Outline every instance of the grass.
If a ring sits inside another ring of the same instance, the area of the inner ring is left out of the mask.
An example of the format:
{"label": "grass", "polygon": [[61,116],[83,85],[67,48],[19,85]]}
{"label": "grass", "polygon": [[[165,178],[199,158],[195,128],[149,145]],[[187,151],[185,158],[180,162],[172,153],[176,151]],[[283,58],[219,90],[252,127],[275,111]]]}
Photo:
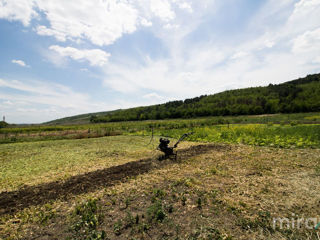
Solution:
{"label": "grass", "polygon": [[33,141],[61,140],[62,139],[74,139],[91,138],[117,135],[140,132],[140,131],[151,132],[152,127],[153,129],[161,131],[166,130],[199,128],[210,127],[224,124],[228,126],[232,124],[263,124],[270,126],[277,124],[293,126],[304,124],[320,124],[320,114],[315,112],[315,113],[282,114],[264,115],[238,116],[214,117],[210,117],[191,119],[150,120],[146,121],[119,122],[115,122],[100,124],[65,125],[55,126],[48,125],[30,126],[25,127],[13,126],[0,129],[0,144]]}
{"label": "grass", "polygon": [[[313,121],[318,119],[317,113],[289,117],[290,124],[276,124],[269,119],[267,124],[217,124],[219,119],[178,120],[150,122],[111,123],[109,131],[121,131],[121,135],[93,138],[52,140],[49,136],[45,141],[27,141],[0,145],[0,195],[6,191],[19,190],[25,185],[36,186],[43,183],[58,181],[64,182],[71,177],[147,158],[152,159],[150,165],[157,166],[142,174],[124,178],[112,185],[105,186],[80,194],[75,194],[70,198],[57,198],[36,206],[29,206],[12,214],[0,214],[0,239],[9,239],[54,238],[61,239],[301,239],[317,239],[316,231],[307,229],[281,229],[272,227],[272,219],[280,217],[296,218],[311,217],[320,219],[319,202],[320,148],[320,124],[302,124],[303,120]],[[155,151],[159,136],[177,138],[191,129],[195,131],[193,135],[179,145],[178,161],[169,160],[157,161],[159,152]],[[209,152],[201,152],[201,148],[194,148],[194,154],[181,155],[184,149],[190,146],[198,146],[204,142],[214,142]],[[91,128],[90,135],[105,125],[95,125],[96,129]],[[152,126],[154,130],[154,138],[149,145]],[[272,116],[273,120],[283,120],[283,116]]]}
{"label": "grass", "polygon": [[69,140],[19,143],[0,145],[0,191],[10,191],[26,185],[34,185],[46,182],[66,179],[72,176],[125,163],[131,161],[152,156],[155,152],[152,145],[147,145],[150,138],[138,136],[115,136],[109,137],[91,139]]}
{"label": "grass", "polygon": [[[320,160],[320,153],[318,149],[285,149],[239,145],[217,145],[210,152],[197,156],[181,160],[124,182],[98,191],[77,196],[67,201],[63,200],[56,200],[48,206],[30,207],[19,212],[13,216],[8,215],[0,217],[1,231],[5,239],[10,236],[14,239],[31,236],[56,236],[60,239],[104,239],[143,239],[147,238],[164,239],[305,239],[316,239],[315,233],[305,229],[286,231],[272,228],[272,218],[292,215],[318,217],[320,213],[317,209],[319,182],[314,170]],[[120,140],[129,142],[140,138],[132,136],[109,137],[114,141]],[[103,141],[103,138],[85,140],[90,142]],[[67,143],[63,141],[57,141],[61,146]],[[107,148],[112,148],[110,143]],[[141,141],[149,142],[145,139]]]}

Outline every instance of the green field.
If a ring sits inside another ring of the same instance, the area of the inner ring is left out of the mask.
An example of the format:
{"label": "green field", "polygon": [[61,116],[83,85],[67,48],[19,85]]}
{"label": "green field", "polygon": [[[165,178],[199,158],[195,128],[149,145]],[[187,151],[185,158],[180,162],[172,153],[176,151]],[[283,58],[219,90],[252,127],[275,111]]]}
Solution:
{"label": "green field", "polygon": [[151,146],[147,146],[147,139],[139,136],[136,137],[117,136],[113,137],[109,137],[90,139],[83,139],[39,142],[7,144],[0,146],[0,191],[11,191],[17,189],[25,184],[34,185],[45,182],[66,179],[73,175],[81,174],[87,172],[110,167],[116,164],[121,164],[148,156],[152,156],[152,151]]}
{"label": "green field", "polygon": [[121,135],[152,135],[152,130],[156,136],[164,136],[178,138],[185,132],[193,131],[195,134],[190,137],[190,140],[197,141],[235,143],[241,143],[253,145],[284,147],[316,147],[320,145],[319,134],[319,129],[320,117],[319,113],[302,113],[298,114],[285,114],[250,116],[226,117],[224,118],[216,117],[181,120],[138,121],[127,122],[62,126],[48,126],[8,128],[0,129],[0,143],[10,143],[32,141],[71,139],[93,138],[106,136]]}
{"label": "green field", "polygon": [[[320,127],[318,113],[306,114],[255,116],[244,116],[224,118],[215,117],[183,120],[169,120],[62,126],[40,126],[1,129],[0,164],[0,239],[7,239],[273,239],[317,239],[316,231],[305,229],[280,229],[279,223],[274,229],[272,222],[275,217],[291,217],[297,218],[301,216],[320,218],[319,204],[320,148]],[[178,158],[159,161],[160,152],[156,150],[160,137],[169,137],[172,145],[185,132],[194,132],[177,147]]]}

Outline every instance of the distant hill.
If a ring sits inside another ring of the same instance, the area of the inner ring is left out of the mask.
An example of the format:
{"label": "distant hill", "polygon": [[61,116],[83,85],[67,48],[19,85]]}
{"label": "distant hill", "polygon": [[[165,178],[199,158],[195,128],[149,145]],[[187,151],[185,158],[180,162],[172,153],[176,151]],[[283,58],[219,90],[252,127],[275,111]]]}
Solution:
{"label": "distant hill", "polygon": [[69,117],[67,117],[51,121],[43,123],[43,124],[48,125],[56,125],[77,124],[81,124],[90,123],[92,117],[99,117],[106,116],[109,114],[115,113],[116,112],[120,110],[112,110],[114,111],[109,111],[92,113],[82,114]]}
{"label": "distant hill", "polygon": [[85,114],[57,120],[48,123],[82,123],[91,121],[95,123],[102,122],[127,121],[155,119],[184,118],[188,118],[209,116],[246,115],[284,113],[315,112],[320,111],[320,74],[313,74],[299,79],[275,85],[271,84],[264,87],[256,87],[226,91],[211,95],[204,95],[182,101],[173,101],[161,104],[144,107],[139,107],[115,111]]}

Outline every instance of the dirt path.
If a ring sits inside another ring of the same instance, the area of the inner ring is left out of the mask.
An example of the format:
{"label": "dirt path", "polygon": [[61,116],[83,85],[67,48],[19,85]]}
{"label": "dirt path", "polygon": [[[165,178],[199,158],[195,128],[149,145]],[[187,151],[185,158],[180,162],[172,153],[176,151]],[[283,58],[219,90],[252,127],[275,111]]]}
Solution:
{"label": "dirt path", "polygon": [[[7,214],[12,214],[22,209],[29,207],[29,206],[43,204],[51,200],[61,199],[65,200],[69,199],[72,195],[75,195],[92,192],[98,190],[99,188],[111,186],[124,181],[131,177],[146,173],[153,169],[160,168],[167,165],[177,163],[171,160],[160,161],[156,159],[149,158],[124,164],[71,177],[65,181],[59,181],[42,184],[35,186],[28,186],[18,190],[9,192],[2,192],[0,195],[0,215]],[[225,148],[229,146],[220,145],[207,144],[194,146],[189,148],[180,150],[178,154],[178,159],[187,159],[193,156],[205,153],[218,148]]]}

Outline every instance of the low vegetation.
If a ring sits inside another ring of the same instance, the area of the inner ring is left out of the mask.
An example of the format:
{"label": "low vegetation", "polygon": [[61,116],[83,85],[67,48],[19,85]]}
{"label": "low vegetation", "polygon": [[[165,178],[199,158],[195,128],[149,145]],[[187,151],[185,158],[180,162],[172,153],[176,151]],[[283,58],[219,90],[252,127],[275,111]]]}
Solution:
{"label": "low vegetation", "polygon": [[[295,125],[291,126],[273,125],[249,124],[247,125],[222,125],[202,127],[197,127],[192,129],[193,133],[188,139],[192,141],[205,142],[241,143],[250,145],[267,146],[286,148],[297,147],[320,147],[320,125]],[[155,130],[155,135],[172,137],[173,138],[179,138],[184,133],[191,130],[187,128],[180,128],[182,129]],[[147,130],[135,133],[138,134],[144,135],[151,134]]]}
{"label": "low vegetation", "polygon": [[[62,126],[42,126],[7,128],[1,128],[0,164],[0,239],[164,239],[305,239],[318,239],[319,230],[304,227],[298,228],[287,225],[273,224],[274,219],[286,218],[293,222],[300,218],[320,218],[318,189],[320,172],[320,134],[319,113],[301,113],[252,116],[222,117],[212,117],[182,120],[127,122]],[[161,153],[156,150],[160,137],[170,137],[172,144],[185,132],[194,132],[178,146],[178,159],[158,160]]]}
{"label": "low vegetation", "polygon": [[117,136],[110,137],[91,139],[68,140],[54,141],[17,143],[1,145],[0,156],[0,191],[11,191],[22,187],[26,184],[30,186],[57,180],[64,180],[76,175],[83,174],[87,172],[103,169],[133,161],[146,156],[152,156],[154,152],[151,146],[147,146],[147,140],[143,137],[138,137]]}
{"label": "low vegetation", "polygon": [[[317,170],[320,159],[319,149],[287,149],[228,144],[200,145],[185,143],[181,146],[178,161],[166,160],[159,162],[156,157],[152,160],[158,167],[134,177],[127,175],[126,179],[111,186],[99,187],[85,194],[76,194],[67,199],[63,197],[52,200],[42,205],[27,207],[18,211],[14,215],[2,214],[0,219],[2,239],[56,238],[61,239],[317,239],[316,231],[311,229],[281,228],[277,225],[273,228],[273,219],[279,217],[318,217],[320,213],[317,209],[319,184]],[[115,140],[123,136],[116,136],[96,139],[102,142],[111,137]],[[76,152],[75,144],[69,151]],[[144,144],[150,139],[144,136]],[[201,150],[204,146],[208,146],[206,151]],[[127,136],[128,140],[136,137]],[[129,152],[136,152],[132,148]],[[71,142],[76,140],[65,140]]]}
{"label": "low vegetation", "polygon": [[219,117],[213,117],[183,120],[171,120],[119,122],[115,123],[93,124],[62,126],[41,126],[6,128],[0,130],[0,143],[12,143],[32,141],[56,140],[67,139],[81,139],[120,135],[152,135],[152,132],[159,136],[169,136],[176,137],[184,131],[194,131],[196,134],[190,139],[198,141],[239,142],[247,144],[277,146],[283,147],[300,146],[316,146],[319,142],[319,133],[320,113],[301,113],[297,114],[282,114],[268,115],[227,117],[223,118]]}

